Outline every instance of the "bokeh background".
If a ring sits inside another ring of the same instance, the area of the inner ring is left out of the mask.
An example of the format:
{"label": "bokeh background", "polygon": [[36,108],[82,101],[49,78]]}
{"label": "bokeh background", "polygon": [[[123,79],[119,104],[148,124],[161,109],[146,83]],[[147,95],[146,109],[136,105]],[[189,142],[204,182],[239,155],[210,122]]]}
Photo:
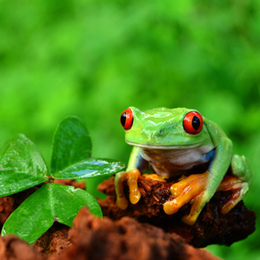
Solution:
{"label": "bokeh background", "polygon": [[[198,109],[206,117],[218,123],[233,141],[235,153],[244,154],[250,162],[254,175],[250,190],[244,201],[249,208],[260,214],[259,188],[260,184],[260,130],[260,0],[199,1],[185,0],[178,1],[166,0],[143,1],[103,0],[65,0],[61,1],[43,0],[28,0],[14,1],[0,0],[0,145],[17,133],[23,133],[35,142],[48,162],[50,161],[52,136],[57,125],[65,116],[78,115],[86,124],[93,139],[93,156],[98,157],[118,159],[126,163],[131,149],[124,141],[124,132],[119,123],[120,113],[129,106],[136,106],[143,110],[163,106],[173,108],[178,106]],[[216,246],[208,247],[214,254],[225,259],[260,259],[260,242],[259,221],[257,221],[256,232],[245,240],[234,244],[230,247]]]}

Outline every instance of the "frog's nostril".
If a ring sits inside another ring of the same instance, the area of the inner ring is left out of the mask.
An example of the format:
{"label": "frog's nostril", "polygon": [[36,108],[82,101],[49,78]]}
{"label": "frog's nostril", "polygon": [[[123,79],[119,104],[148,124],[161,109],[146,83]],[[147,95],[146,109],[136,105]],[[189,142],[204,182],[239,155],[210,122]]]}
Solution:
{"label": "frog's nostril", "polygon": [[163,134],[163,130],[161,128],[159,131],[159,135],[162,135]]}

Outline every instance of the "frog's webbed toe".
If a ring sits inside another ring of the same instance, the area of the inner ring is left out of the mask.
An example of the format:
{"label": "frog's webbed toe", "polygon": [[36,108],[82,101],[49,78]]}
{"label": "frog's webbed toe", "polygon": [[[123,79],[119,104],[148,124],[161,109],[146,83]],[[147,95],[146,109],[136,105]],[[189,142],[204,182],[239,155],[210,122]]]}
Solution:
{"label": "frog's webbed toe", "polygon": [[117,199],[116,203],[119,208],[125,210],[128,206],[128,201],[125,196],[124,191],[123,183],[126,179],[129,187],[129,199],[132,204],[137,204],[141,197],[141,194],[138,188],[138,178],[141,174],[139,170],[138,169],[134,169],[127,172],[121,172],[116,175],[116,187]]}
{"label": "frog's webbed toe", "polygon": [[115,179],[116,196],[116,203],[119,208],[123,210],[125,210],[128,206],[128,202],[124,194],[124,190],[123,183],[127,176],[127,172],[120,172],[116,174]]}
{"label": "frog's webbed toe", "polygon": [[127,179],[128,177],[129,194],[129,199],[132,204],[134,204],[138,203],[141,197],[141,194],[138,188],[138,178],[141,174],[139,170],[138,169],[134,169],[128,172],[128,174]]}
{"label": "frog's webbed toe", "polygon": [[238,202],[243,199],[249,189],[249,183],[252,177],[252,173],[249,164],[247,160],[244,156],[234,155],[233,154],[231,165],[232,175],[226,175],[220,184],[217,190],[220,191],[232,191],[232,193],[231,197],[227,203],[222,207],[221,212],[221,213],[225,214],[229,212],[233,207],[235,207]]}
{"label": "frog's webbed toe", "polygon": [[228,175],[226,176],[225,176],[218,188],[217,191],[227,191],[231,190],[233,192],[231,197],[227,203],[225,204],[224,205],[221,210],[221,213],[224,214],[228,213],[239,201],[243,199],[249,188],[249,183],[245,181],[243,181],[237,177],[233,175]]}
{"label": "frog's webbed toe", "polygon": [[143,174],[142,176],[146,178],[147,179],[153,180],[161,182],[166,182],[166,177],[163,177],[156,174]]}
{"label": "frog's webbed toe", "polygon": [[175,213],[184,205],[191,202],[192,206],[189,215],[182,218],[182,221],[189,225],[193,225],[196,221],[199,214],[202,209],[207,201],[207,195],[206,190],[208,183],[210,173],[207,170],[205,173],[199,174],[195,174],[191,175],[186,178],[179,181],[171,186],[171,193],[175,198],[166,202],[163,207],[166,214],[171,215]]}

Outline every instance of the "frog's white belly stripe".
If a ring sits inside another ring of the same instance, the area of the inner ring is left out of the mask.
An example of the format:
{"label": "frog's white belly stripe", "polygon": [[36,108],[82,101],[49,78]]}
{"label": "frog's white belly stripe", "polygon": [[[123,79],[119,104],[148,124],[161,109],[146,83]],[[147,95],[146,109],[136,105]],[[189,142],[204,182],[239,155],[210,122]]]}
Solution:
{"label": "frog's white belly stripe", "polygon": [[158,175],[165,176],[169,176],[177,174],[187,171],[192,168],[201,164],[207,163],[211,156],[209,156],[210,152],[213,151],[214,147],[210,145],[201,146],[196,148],[178,149],[173,149],[169,150],[165,149],[144,149],[146,148],[141,149],[141,154],[144,159],[149,162],[154,170]]}

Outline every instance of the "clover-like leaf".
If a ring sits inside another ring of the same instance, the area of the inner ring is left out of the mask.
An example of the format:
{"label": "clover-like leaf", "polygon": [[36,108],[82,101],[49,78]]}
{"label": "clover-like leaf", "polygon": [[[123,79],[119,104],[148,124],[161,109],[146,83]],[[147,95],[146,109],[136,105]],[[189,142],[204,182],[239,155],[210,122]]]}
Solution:
{"label": "clover-like leaf", "polygon": [[0,153],[0,196],[4,196],[8,195],[27,189],[43,182],[48,179],[48,172],[46,164],[42,156],[35,145],[31,142],[28,138],[21,134],[19,134],[8,142],[6,144]]}
{"label": "clover-like leaf", "polygon": [[51,172],[52,174],[60,171],[64,169],[70,165],[80,161],[87,158],[91,156],[91,150],[92,146],[90,137],[88,131],[83,122],[79,118],[75,117],[68,117],[61,122],[58,127],[54,135],[52,152],[51,165]]}
{"label": "clover-like leaf", "polygon": [[51,191],[51,196],[54,218],[60,223],[70,226],[72,226],[72,223],[78,212],[83,206],[87,206],[91,213],[99,217],[102,217],[102,211],[96,199],[90,194],[84,190],[80,189],[75,189],[73,186],[63,185],[52,183],[50,191]]}
{"label": "clover-like leaf", "polygon": [[51,203],[51,199],[49,189],[49,185],[45,184],[39,189],[26,199],[9,217],[4,224],[2,230],[2,236],[8,234],[15,234],[20,238],[26,241],[30,244],[34,243],[38,238],[52,226],[53,222],[53,212]]}
{"label": "clover-like leaf", "polygon": [[25,173],[21,172],[15,172],[14,170],[10,169],[0,169],[0,197],[6,196],[19,192],[37,185],[47,180],[47,178],[35,176],[32,174]]}
{"label": "clover-like leaf", "polygon": [[2,230],[2,235],[9,234],[14,234],[32,244],[46,231],[50,228],[55,220],[71,227],[74,219],[81,207],[87,206],[92,214],[102,217],[102,212],[98,203],[94,197],[86,191],[69,186],[52,183],[52,179],[77,179],[97,177],[102,178],[109,176],[126,168],[122,163],[112,160],[96,159],[90,158],[91,154],[91,141],[87,129],[79,118],[75,117],[69,117],[61,122],[54,135],[51,164],[51,173],[49,173],[46,164],[35,145],[27,138],[23,135],[19,135],[6,144],[0,153],[0,196],[4,196],[15,193],[39,184],[48,180],[48,183],[43,185],[23,202],[10,216],[5,223]]}
{"label": "clover-like leaf", "polygon": [[44,185],[25,200],[9,217],[4,224],[2,231],[2,235],[10,234],[14,234],[31,244],[35,242],[39,237],[51,227],[54,221],[57,221],[72,227],[73,220],[81,207],[86,206],[88,207],[91,213],[102,218],[102,212],[100,206],[93,196],[86,192],[86,191],[69,186],[52,183],[44,184]]}
{"label": "clover-like leaf", "polygon": [[57,179],[73,179],[88,178],[102,176],[110,176],[118,172],[123,170],[125,167],[125,165],[117,161],[116,161],[109,159],[100,159],[88,158],[88,159],[81,161],[70,166],[59,172],[54,174],[54,178]]}

